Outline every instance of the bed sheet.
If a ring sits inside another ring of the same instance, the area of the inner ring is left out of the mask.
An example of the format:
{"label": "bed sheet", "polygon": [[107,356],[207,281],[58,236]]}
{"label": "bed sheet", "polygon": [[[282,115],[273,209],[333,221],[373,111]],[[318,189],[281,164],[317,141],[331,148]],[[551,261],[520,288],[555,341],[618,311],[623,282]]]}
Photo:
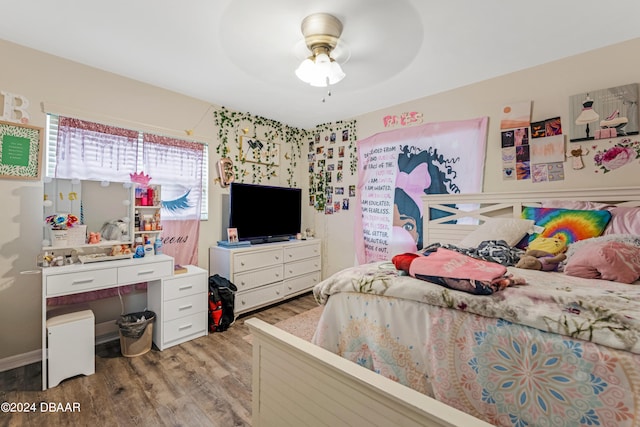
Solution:
{"label": "bed sheet", "polygon": [[367,293],[340,292],[332,294],[328,300],[313,339],[314,343],[347,359],[477,417],[498,426],[638,426],[640,422],[640,355],[548,332],[502,320],[411,300]]}
{"label": "bed sheet", "polygon": [[522,269],[509,267],[508,272],[525,280],[527,284],[508,287],[492,294],[482,296],[449,289],[442,286],[401,274],[389,263],[371,263],[345,269],[322,281],[314,287],[314,296],[319,303],[324,303],[333,295],[345,292],[353,292],[386,296],[444,307],[488,317],[504,319],[516,324],[532,327],[543,331],[550,332],[640,354],[640,283],[627,284],[595,279],[586,279],[555,272]]}

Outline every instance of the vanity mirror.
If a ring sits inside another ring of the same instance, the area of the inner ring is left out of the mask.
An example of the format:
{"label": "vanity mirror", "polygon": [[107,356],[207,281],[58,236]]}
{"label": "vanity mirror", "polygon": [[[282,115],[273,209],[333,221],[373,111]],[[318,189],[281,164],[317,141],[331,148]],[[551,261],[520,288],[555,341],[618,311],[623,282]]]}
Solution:
{"label": "vanity mirror", "polygon": [[[100,246],[109,246],[117,244],[131,244],[133,240],[132,215],[132,208],[133,192],[131,183],[104,182],[85,180],[55,179],[45,178],[43,201],[43,249],[54,248]],[[117,222],[122,232],[117,240],[107,240],[101,238],[99,243],[86,243],[90,233],[96,233],[101,231],[106,222]]]}

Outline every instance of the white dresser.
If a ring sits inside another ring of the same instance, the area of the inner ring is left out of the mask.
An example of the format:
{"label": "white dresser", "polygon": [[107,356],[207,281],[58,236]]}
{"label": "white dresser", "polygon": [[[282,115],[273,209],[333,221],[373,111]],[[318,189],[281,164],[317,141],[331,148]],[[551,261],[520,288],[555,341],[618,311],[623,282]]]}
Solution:
{"label": "white dresser", "polygon": [[321,241],[316,239],[261,244],[247,247],[230,248],[217,246],[209,248],[209,275],[217,274],[228,279],[237,286],[238,290],[235,296],[235,315],[250,311],[300,294],[308,291],[321,280]]}
{"label": "white dresser", "polygon": [[167,348],[202,336],[207,335],[208,315],[208,281],[207,271],[198,267],[189,264],[187,273],[182,273],[163,279],[161,286],[149,286],[147,292],[147,299],[148,309],[157,313],[153,331],[153,341],[160,351]]}

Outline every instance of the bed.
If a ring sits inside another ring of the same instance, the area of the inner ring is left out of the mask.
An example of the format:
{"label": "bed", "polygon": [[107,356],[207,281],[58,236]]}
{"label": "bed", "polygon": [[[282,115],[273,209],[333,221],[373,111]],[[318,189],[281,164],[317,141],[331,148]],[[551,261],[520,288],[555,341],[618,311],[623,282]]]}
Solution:
{"label": "bed", "polygon": [[[618,220],[612,233],[571,242],[565,267],[578,266],[577,274],[505,267],[506,274],[527,282],[523,285],[508,286],[488,295],[475,295],[403,274],[387,262],[366,264],[341,271],[317,285],[313,293],[325,307],[313,341],[316,346],[296,346],[296,354],[290,349],[269,356],[288,363],[307,363],[322,374],[338,364],[315,365],[325,350],[353,363],[333,375],[341,385],[358,383],[363,369],[389,381],[375,397],[359,394],[372,407],[380,407],[379,401],[398,402],[385,405],[385,412],[403,414],[406,399],[383,395],[389,384],[399,384],[421,395],[417,417],[423,417],[423,425],[480,425],[481,421],[500,426],[569,425],[640,426],[640,289],[637,275],[625,276],[620,272],[640,267],[640,260],[634,252],[626,253],[619,248],[635,247],[633,233],[640,203],[640,188],[612,188],[546,192],[424,196],[424,213],[434,209],[450,212],[450,217],[423,220],[425,242],[455,246],[482,231],[485,225],[513,218],[522,219],[523,211],[550,209],[611,212],[607,228]],[[254,419],[263,420],[260,403],[269,386],[268,373],[260,369],[268,351],[254,347]],[[330,386],[332,392],[299,402],[332,414],[344,410],[335,405],[354,393]],[[592,247],[584,243],[598,242],[598,251],[607,245],[614,257],[595,263],[590,257],[577,262]],[[295,396],[304,396],[315,383],[299,377]],[[596,274],[616,265],[611,277],[622,281],[606,280]],[[450,220],[464,218],[476,219],[478,224],[458,224]],[[263,342],[281,343],[285,340],[266,333]],[[453,413],[431,405],[431,397]],[[471,211],[462,211],[457,206],[473,206]],[[474,422],[456,417],[471,416]],[[589,228],[583,224],[578,232]]]}

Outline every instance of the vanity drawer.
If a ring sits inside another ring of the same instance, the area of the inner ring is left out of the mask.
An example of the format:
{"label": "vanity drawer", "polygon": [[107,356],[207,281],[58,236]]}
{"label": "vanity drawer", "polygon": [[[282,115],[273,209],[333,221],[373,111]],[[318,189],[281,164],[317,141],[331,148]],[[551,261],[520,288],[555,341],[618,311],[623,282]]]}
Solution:
{"label": "vanity drawer", "polygon": [[247,252],[234,254],[233,258],[234,268],[231,269],[236,273],[261,268],[271,266],[277,264],[282,264],[283,260],[283,252],[281,248],[267,250]]}
{"label": "vanity drawer", "polygon": [[123,284],[130,283],[136,283],[150,281],[173,275],[172,266],[172,261],[162,261],[155,263],[146,263],[138,265],[122,267],[118,267],[118,281]]}
{"label": "vanity drawer", "polygon": [[168,321],[193,314],[205,311],[207,310],[207,294],[197,294],[165,302],[163,306],[163,320]]}
{"label": "vanity drawer", "polygon": [[113,286],[118,283],[118,279],[116,269],[108,269],[103,269],[72,273],[48,276],[46,279],[46,291],[48,296],[66,295],[95,289],[99,289]]}
{"label": "vanity drawer", "polygon": [[164,300],[167,301],[182,297],[196,294],[207,295],[207,281],[206,275],[200,274],[195,275],[190,275],[183,277],[175,277],[163,280],[164,294]]}
{"label": "vanity drawer", "polygon": [[264,285],[284,280],[283,279],[283,265],[278,265],[269,268],[265,268],[257,271],[253,271],[236,274],[234,278],[234,283],[237,287],[239,292],[255,288]]}
{"label": "vanity drawer", "polygon": [[206,331],[207,325],[207,311],[169,321],[164,322],[163,327],[163,341],[166,343]]}

